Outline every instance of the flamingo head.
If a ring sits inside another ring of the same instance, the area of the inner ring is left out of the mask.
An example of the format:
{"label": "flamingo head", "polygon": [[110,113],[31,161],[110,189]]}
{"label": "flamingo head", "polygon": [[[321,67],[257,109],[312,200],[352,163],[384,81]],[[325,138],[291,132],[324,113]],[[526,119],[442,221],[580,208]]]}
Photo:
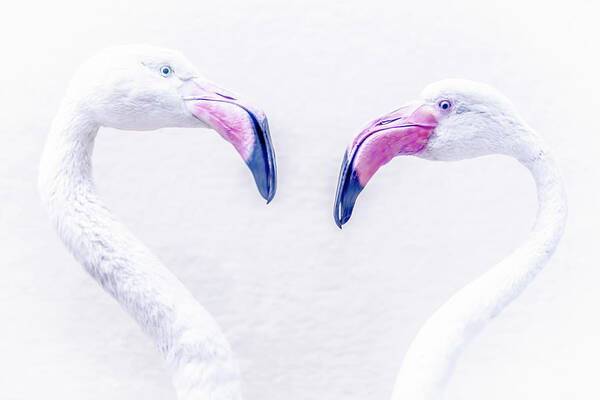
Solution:
{"label": "flamingo head", "polygon": [[71,99],[75,99],[98,125],[129,130],[152,130],[167,127],[208,127],[216,131],[226,140],[231,143],[251,170],[260,194],[270,203],[276,192],[276,169],[274,152],[271,142],[267,118],[264,112],[233,93],[209,81],[179,52],[143,45],[111,47],[87,61],[76,75],[69,88]]}
{"label": "flamingo head", "polygon": [[352,142],[345,153],[340,172],[334,208],[334,219],[337,226],[341,228],[350,218],[358,195],[378,169],[396,156],[411,155],[433,160],[456,160],[496,153],[520,156],[514,152],[524,146],[519,146],[519,142],[527,139],[527,132],[523,131],[524,124],[517,115],[511,103],[496,90],[487,85],[466,80],[450,79],[434,83],[425,88],[419,99],[370,122]]}

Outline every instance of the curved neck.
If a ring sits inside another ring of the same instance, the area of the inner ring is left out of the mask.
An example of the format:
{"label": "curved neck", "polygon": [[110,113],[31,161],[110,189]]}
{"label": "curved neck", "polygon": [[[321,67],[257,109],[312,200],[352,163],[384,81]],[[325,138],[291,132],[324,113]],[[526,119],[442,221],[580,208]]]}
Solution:
{"label": "curved neck", "polygon": [[517,298],[547,262],[553,253],[563,233],[567,214],[566,196],[559,169],[541,141],[534,132],[529,132],[529,140],[524,140],[520,153],[516,158],[530,171],[537,186],[538,208],[536,223],[526,241],[509,256],[483,275],[455,294],[428,319],[409,347],[396,382],[392,400],[429,400],[441,398],[445,384],[453,369],[456,360],[464,347],[483,327],[492,318],[513,300]]}
{"label": "curved neck", "polygon": [[154,341],[168,363],[179,399],[200,400],[241,399],[238,372],[228,343],[215,321],[171,272],[161,264],[159,260],[119,222],[97,196],[92,177],[91,159],[96,135],[99,127],[78,105],[66,99],[54,121],[41,159],[39,185],[41,196],[62,241],[93,278],[120,303]]}

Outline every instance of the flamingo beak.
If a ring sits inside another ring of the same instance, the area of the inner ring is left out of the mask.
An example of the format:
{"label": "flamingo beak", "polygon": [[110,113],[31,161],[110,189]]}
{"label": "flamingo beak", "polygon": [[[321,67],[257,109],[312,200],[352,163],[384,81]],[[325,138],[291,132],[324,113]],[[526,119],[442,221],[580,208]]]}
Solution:
{"label": "flamingo beak", "polygon": [[183,98],[188,109],[194,117],[218,132],[224,139],[231,143],[251,170],[258,189],[263,198],[267,199],[267,205],[273,198],[276,191],[276,166],[275,155],[271,140],[267,117],[263,111],[253,107],[240,100],[237,96],[211,83],[194,79],[188,87],[187,93]]}
{"label": "flamingo beak", "polygon": [[336,224],[340,229],[350,219],[357,197],[377,170],[397,155],[415,155],[424,149],[431,134],[438,122],[438,116],[435,109],[431,105],[425,104],[412,104],[400,108],[370,123],[354,140],[345,153],[340,172],[334,206],[334,219]]}

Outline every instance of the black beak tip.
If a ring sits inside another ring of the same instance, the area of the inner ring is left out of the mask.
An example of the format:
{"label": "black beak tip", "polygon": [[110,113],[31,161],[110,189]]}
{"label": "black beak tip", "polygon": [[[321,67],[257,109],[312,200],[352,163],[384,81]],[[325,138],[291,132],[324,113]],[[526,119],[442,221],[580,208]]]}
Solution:
{"label": "black beak tip", "polygon": [[266,200],[268,205],[273,199],[276,192],[276,181],[275,170],[268,167],[268,165],[261,154],[256,154],[258,151],[254,151],[247,162],[247,164],[252,173],[258,190],[261,196]]}
{"label": "black beak tip", "polygon": [[348,160],[348,153],[346,152],[343,160],[339,178],[338,185],[334,207],[334,221],[340,230],[344,224],[348,222],[352,214],[355,203],[358,196],[364,187],[360,183],[355,171],[350,164],[352,163]]}
{"label": "black beak tip", "polygon": [[261,193],[262,197],[266,200],[266,204],[269,204],[273,199],[275,195],[276,189],[276,187],[274,183],[273,184],[269,184],[265,191],[261,191]]}
{"label": "black beak tip", "polygon": [[262,196],[268,201],[266,203],[267,205],[271,202],[274,197],[274,192],[271,193],[273,194],[271,194],[266,197]]}
{"label": "black beak tip", "polygon": [[260,121],[251,113],[249,113],[254,123],[255,137],[255,142],[254,147],[250,156],[246,162],[253,175],[258,189],[262,197],[266,200],[268,205],[272,201],[276,193],[277,183],[275,154],[272,146],[268,124],[266,118]]}

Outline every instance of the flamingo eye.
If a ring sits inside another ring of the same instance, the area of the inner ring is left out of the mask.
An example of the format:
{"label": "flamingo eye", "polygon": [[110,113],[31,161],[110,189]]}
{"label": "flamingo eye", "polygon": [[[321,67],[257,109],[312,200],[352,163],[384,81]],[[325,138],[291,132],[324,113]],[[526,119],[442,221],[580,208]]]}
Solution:
{"label": "flamingo eye", "polygon": [[443,100],[438,103],[439,108],[440,108],[443,110],[448,110],[450,109],[452,105],[450,101],[448,100]]}
{"label": "flamingo eye", "polygon": [[166,65],[160,68],[161,75],[164,77],[165,77],[169,76],[172,72],[172,70],[170,66]]}

